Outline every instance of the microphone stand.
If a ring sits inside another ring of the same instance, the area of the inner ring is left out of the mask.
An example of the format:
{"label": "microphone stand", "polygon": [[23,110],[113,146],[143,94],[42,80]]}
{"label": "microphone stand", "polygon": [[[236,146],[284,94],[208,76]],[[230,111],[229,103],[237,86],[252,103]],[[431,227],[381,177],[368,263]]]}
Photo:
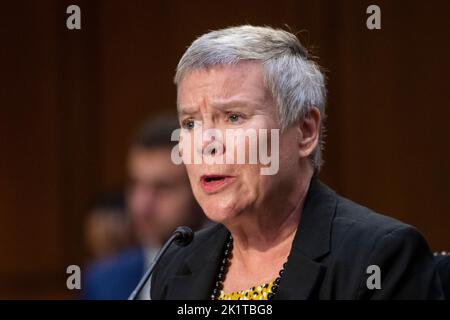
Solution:
{"label": "microphone stand", "polygon": [[[134,290],[127,299],[130,300],[136,300],[137,296],[144,286],[148,280],[159,260],[169,247],[174,241],[178,241],[180,246],[181,245],[183,246],[189,243],[192,239],[192,232],[189,228],[185,227],[180,227],[175,231],[163,246],[160,250],[157,255],[154,259],[150,267],[144,275]],[[191,233],[191,239],[186,238],[186,232]]]}

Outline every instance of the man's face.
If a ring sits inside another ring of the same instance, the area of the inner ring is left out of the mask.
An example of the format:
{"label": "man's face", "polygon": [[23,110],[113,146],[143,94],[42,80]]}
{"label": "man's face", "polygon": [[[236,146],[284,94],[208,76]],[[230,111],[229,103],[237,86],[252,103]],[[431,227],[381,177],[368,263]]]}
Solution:
{"label": "man's face", "polygon": [[[184,158],[188,147],[191,154],[201,151],[212,142],[202,139],[201,149],[185,143],[192,140],[195,126],[201,125],[202,130],[217,129],[226,137],[226,129],[270,129],[280,129],[278,114],[271,95],[264,85],[262,64],[254,62],[242,62],[233,66],[221,66],[191,71],[183,78],[178,88],[179,117],[182,128],[180,147]],[[289,192],[292,187],[290,183],[297,174],[299,157],[296,145],[297,138],[295,129],[289,128],[280,134],[279,147],[279,172],[274,175],[261,175],[261,163],[249,164],[247,160],[245,164],[208,164],[203,161],[201,164],[186,164],[188,174],[194,195],[210,220],[222,223],[248,210],[254,211],[260,208],[276,208],[280,198],[280,191]],[[225,138],[221,142],[223,149],[216,154],[236,154],[237,143],[230,147]],[[246,150],[249,150],[249,139],[245,139]],[[257,134],[258,146],[260,138]]]}
{"label": "man's face", "polygon": [[190,225],[193,220],[193,198],[188,181],[185,168],[182,166],[173,164],[170,157],[171,149],[163,147],[149,150],[141,148],[132,149],[129,156],[128,167],[130,182],[130,186],[128,194],[128,204],[134,227],[141,241],[155,245],[160,245],[178,225]]}

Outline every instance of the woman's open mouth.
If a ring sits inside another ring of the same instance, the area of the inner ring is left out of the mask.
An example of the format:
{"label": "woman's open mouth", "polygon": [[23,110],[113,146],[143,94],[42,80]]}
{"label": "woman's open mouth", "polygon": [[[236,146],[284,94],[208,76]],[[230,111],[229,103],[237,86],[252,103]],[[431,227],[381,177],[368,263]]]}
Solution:
{"label": "woman's open mouth", "polygon": [[200,180],[200,184],[203,190],[208,194],[216,192],[222,189],[233,181],[235,177],[226,175],[218,175],[212,174],[214,175],[205,175],[201,176]]}

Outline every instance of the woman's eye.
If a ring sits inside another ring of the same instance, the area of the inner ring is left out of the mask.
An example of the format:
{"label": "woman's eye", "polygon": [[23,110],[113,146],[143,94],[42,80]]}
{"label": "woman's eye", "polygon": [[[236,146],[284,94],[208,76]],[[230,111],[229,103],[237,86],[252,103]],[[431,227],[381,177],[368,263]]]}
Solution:
{"label": "woman's eye", "polygon": [[193,120],[187,120],[183,122],[183,124],[184,128],[189,130],[193,129],[195,125]]}
{"label": "woman's eye", "polygon": [[241,118],[239,114],[233,113],[234,114],[230,114],[228,117],[229,121],[232,122],[236,122]]}

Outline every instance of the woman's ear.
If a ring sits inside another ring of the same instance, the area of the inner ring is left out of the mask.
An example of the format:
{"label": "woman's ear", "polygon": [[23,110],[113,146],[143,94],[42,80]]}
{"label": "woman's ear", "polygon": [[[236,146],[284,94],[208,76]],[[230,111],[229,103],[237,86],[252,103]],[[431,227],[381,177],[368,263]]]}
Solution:
{"label": "woman's ear", "polygon": [[306,158],[311,154],[318,144],[320,131],[320,125],[321,117],[319,109],[316,107],[312,107],[309,112],[305,115],[304,119],[301,120],[298,125],[299,135],[298,143],[299,149],[299,154],[301,158]]}

